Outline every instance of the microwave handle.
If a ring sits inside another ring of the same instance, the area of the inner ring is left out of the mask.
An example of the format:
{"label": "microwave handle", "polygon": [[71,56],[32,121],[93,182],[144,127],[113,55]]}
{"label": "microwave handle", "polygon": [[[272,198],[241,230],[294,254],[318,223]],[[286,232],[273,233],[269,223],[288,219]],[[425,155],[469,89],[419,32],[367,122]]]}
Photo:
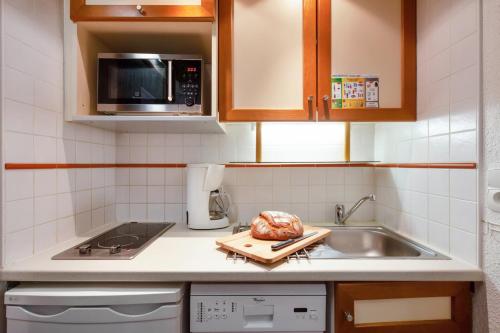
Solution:
{"label": "microwave handle", "polygon": [[168,95],[167,97],[169,102],[172,102],[173,98],[172,87],[172,60],[169,60],[168,63]]}

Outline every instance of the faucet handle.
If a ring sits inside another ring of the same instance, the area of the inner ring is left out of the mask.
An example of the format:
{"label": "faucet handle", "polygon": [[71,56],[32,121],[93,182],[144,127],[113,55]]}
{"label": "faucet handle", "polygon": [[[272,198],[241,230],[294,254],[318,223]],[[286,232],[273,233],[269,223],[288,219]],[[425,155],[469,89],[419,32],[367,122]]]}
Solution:
{"label": "faucet handle", "polygon": [[345,214],[345,206],[342,204],[336,204],[335,207],[335,224],[341,224]]}

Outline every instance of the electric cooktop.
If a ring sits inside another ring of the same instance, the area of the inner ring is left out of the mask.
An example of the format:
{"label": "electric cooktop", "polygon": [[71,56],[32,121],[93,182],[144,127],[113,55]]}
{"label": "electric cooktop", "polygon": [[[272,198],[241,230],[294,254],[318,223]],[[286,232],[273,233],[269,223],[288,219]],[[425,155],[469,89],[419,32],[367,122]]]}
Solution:
{"label": "electric cooktop", "polygon": [[170,222],[154,223],[147,223],[129,222],[120,225],[109,230],[52,257],[53,260],[123,260],[132,259],[155,240],[175,224]]}

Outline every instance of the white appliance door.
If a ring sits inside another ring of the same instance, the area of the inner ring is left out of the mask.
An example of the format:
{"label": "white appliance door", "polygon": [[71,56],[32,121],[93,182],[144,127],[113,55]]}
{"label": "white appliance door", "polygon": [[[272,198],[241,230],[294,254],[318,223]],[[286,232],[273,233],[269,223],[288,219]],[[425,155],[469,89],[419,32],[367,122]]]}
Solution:
{"label": "white appliance door", "polygon": [[7,306],[6,310],[7,320],[7,333],[181,333],[181,316],[182,304],[172,305],[150,304],[129,305],[110,307],[66,307],[34,306]]}

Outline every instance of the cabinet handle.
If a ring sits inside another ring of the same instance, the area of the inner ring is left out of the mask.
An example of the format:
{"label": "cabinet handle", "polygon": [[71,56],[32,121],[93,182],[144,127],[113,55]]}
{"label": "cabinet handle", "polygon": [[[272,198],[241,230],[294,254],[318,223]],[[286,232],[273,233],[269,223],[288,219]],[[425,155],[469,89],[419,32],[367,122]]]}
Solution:
{"label": "cabinet handle", "polygon": [[322,97],[324,111],[325,119],[329,119],[329,107],[328,100],[329,102],[329,97],[328,95],[324,95],[323,98]]}
{"label": "cabinet handle", "polygon": [[167,97],[169,102],[171,102],[173,101],[172,82],[172,60],[169,60],[168,63],[168,95]]}
{"label": "cabinet handle", "polygon": [[344,316],[346,321],[351,322],[355,319],[354,318],[353,315],[349,312],[344,312]]}
{"label": "cabinet handle", "polygon": [[307,102],[308,100],[308,105],[309,119],[312,120],[313,118],[314,113],[313,112],[313,102],[314,96],[310,95],[312,96],[308,96]]}
{"label": "cabinet handle", "polygon": [[145,15],[144,9],[143,9],[141,5],[137,5],[136,8],[139,14],[144,15]]}

